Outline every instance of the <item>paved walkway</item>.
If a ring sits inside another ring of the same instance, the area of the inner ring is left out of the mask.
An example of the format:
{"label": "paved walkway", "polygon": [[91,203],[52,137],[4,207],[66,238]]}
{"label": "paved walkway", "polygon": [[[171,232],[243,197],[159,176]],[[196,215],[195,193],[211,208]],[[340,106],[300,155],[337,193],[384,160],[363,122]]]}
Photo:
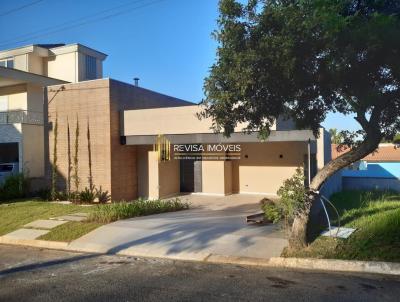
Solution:
{"label": "paved walkway", "polygon": [[274,225],[248,225],[245,220],[246,216],[260,211],[259,202],[263,196],[245,195],[235,195],[219,197],[211,196],[187,195],[180,198],[191,203],[192,209],[178,212],[155,215],[118,221],[101,227],[71,243],[70,248],[78,250],[107,253],[115,253],[130,254],[139,256],[162,257],[199,260],[207,258],[211,254],[217,254],[229,256],[267,258],[279,256],[287,243],[282,230]]}
{"label": "paved walkway", "polygon": [[16,230],[3,236],[3,237],[13,239],[32,240],[37,239],[46,234],[51,230],[56,227],[70,221],[84,221],[87,217],[87,213],[76,213],[67,215],[56,217],[48,219],[43,219],[37,220],[27,224],[22,228]]}

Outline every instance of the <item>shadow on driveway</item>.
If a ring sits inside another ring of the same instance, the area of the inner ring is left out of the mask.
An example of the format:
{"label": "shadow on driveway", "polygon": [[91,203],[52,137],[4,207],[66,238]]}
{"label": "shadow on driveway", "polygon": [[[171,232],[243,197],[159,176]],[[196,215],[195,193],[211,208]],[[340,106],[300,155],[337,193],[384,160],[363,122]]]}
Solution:
{"label": "shadow on driveway", "polygon": [[135,250],[140,256],[147,253],[153,256],[178,256],[185,253],[199,254],[218,254],[230,256],[237,256],[267,258],[280,255],[287,242],[283,232],[278,225],[247,225],[244,217],[259,210],[259,206],[255,204],[241,204],[216,210],[204,209],[196,209],[129,219],[116,222],[99,228],[72,243],[77,248],[90,251],[116,254],[128,250],[134,254]]}

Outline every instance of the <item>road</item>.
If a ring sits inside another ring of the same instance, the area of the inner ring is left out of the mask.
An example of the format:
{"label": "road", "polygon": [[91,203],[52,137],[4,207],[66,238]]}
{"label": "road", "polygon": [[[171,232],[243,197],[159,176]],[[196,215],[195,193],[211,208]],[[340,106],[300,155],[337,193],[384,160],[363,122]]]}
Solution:
{"label": "road", "polygon": [[81,254],[59,251],[0,245],[0,301],[156,301],[325,301],[397,301],[400,296],[400,278],[391,276],[350,274],[263,268],[234,265],[223,265],[150,258],[142,258],[108,255],[99,255]]}

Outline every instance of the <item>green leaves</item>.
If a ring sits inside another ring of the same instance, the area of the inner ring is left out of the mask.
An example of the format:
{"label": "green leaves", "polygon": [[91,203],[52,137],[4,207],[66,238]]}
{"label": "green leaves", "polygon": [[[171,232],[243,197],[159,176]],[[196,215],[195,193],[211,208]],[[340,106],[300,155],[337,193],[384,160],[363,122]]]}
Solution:
{"label": "green leaves", "polygon": [[389,136],[399,130],[400,98],[400,22],[399,18],[400,6],[396,1],[383,0],[379,1],[322,0],[308,1],[248,1],[247,5],[233,0],[221,0],[219,26],[215,37],[219,43],[217,54],[217,62],[211,67],[210,74],[205,80],[205,114],[214,118],[216,132],[225,129],[225,134],[229,135],[238,123],[246,121],[248,125],[245,131],[260,131],[263,136],[267,135],[275,120],[282,115],[287,115],[294,120],[299,128],[312,129],[316,135],[328,112],[337,111],[345,114],[356,113],[366,116],[372,114],[374,110],[382,113],[379,119],[361,125],[365,133],[374,128],[379,128],[384,136]]}

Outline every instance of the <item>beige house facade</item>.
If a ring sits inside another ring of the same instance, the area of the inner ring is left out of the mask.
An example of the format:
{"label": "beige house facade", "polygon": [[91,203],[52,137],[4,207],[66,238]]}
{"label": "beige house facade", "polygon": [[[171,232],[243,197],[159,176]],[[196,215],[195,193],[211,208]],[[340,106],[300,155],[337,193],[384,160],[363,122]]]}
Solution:
{"label": "beige house facade", "polygon": [[20,172],[24,172],[28,176],[39,181],[45,177],[45,145],[46,135],[44,125],[46,118],[47,106],[44,102],[44,87],[51,85],[72,82],[78,82],[93,79],[102,78],[102,63],[107,55],[79,44],[66,45],[62,44],[37,44],[8,50],[0,51],[0,163],[18,163]]}
{"label": "beige house facade", "polygon": [[[103,53],[79,44],[56,44],[52,45],[33,45],[0,52],[0,163],[18,161],[21,172],[38,181],[34,189],[50,185],[54,169],[56,168],[58,190],[82,190],[92,182],[97,187],[110,192],[113,200],[131,200],[140,197],[153,199],[169,197],[183,193],[216,195],[243,194],[262,194],[275,195],[284,180],[292,176],[298,167],[304,167],[307,179],[311,177],[330,160],[330,144],[328,134],[322,128],[317,139],[310,130],[296,130],[292,122],[278,119],[268,139],[261,142],[257,132],[246,134],[242,132],[245,124],[237,125],[234,133],[228,138],[212,131],[212,119],[197,119],[197,114],[202,110],[201,106],[134,85],[103,77],[102,63],[107,57]],[[156,145],[161,136],[167,144],[168,151],[161,154]],[[204,147],[206,151],[185,152],[180,151],[191,146]],[[222,146],[236,146],[233,151]]]}
{"label": "beige house facade", "polygon": [[[199,120],[196,114],[202,110],[201,106],[195,105],[178,107],[127,110],[122,113],[122,135],[127,146],[137,146],[137,154],[138,196],[153,198],[162,198],[179,194],[184,192],[188,193],[216,195],[243,194],[256,194],[275,195],[282,183],[293,175],[298,167],[305,168],[306,177],[312,178],[330,159],[330,140],[329,135],[322,127],[317,139],[310,130],[296,130],[292,123],[279,119],[272,128],[271,134],[266,141],[260,141],[258,133],[246,134],[241,131],[245,125],[238,125],[229,139],[220,134],[215,134],[211,128],[212,121],[208,119]],[[173,146],[180,145],[190,146],[199,144],[206,146],[199,160],[182,159],[176,156]],[[171,143],[171,155],[168,161],[160,161],[157,153],[152,145],[160,133]],[[229,146],[239,146],[240,152],[235,152],[235,156],[229,156],[231,152],[225,152],[227,159],[217,160],[208,156],[207,149],[215,150],[217,146]]]}
{"label": "beige house facade", "polygon": [[[96,186],[111,193],[113,200],[131,200],[140,197],[154,199],[170,197],[183,193],[216,195],[243,194],[260,194],[275,195],[284,180],[292,176],[298,167],[304,167],[307,175],[309,169],[311,178],[330,158],[330,149],[324,148],[328,134],[322,129],[318,139],[309,130],[296,130],[291,122],[280,120],[273,126],[271,134],[266,141],[260,141],[258,133],[244,134],[241,130],[246,125],[238,125],[235,132],[228,138],[213,132],[211,119],[198,119],[197,114],[202,110],[201,106],[161,94],[133,85],[110,79],[97,80],[51,86],[47,88],[46,98],[50,100],[48,108],[48,142],[47,146],[49,163],[47,170],[49,176],[54,156],[54,144],[57,144],[57,166],[59,173],[58,183],[61,190],[67,188],[69,183],[72,190],[81,190],[89,185],[89,175]],[[209,147],[234,145],[240,147],[240,155],[236,151],[234,160],[229,157],[230,151],[219,153],[227,159],[209,159],[206,152],[201,152],[199,160],[178,158],[176,149],[178,145],[183,148],[192,145]],[[71,158],[75,145],[77,123],[80,129],[79,142],[79,188],[75,188],[68,172],[73,164]],[[169,158],[160,160],[160,155],[154,146],[161,134],[168,142]],[[57,141],[54,135],[54,126],[57,118],[58,125]],[[90,142],[87,138],[88,128],[90,133]],[[89,143],[91,147],[91,154],[88,150]]]}

